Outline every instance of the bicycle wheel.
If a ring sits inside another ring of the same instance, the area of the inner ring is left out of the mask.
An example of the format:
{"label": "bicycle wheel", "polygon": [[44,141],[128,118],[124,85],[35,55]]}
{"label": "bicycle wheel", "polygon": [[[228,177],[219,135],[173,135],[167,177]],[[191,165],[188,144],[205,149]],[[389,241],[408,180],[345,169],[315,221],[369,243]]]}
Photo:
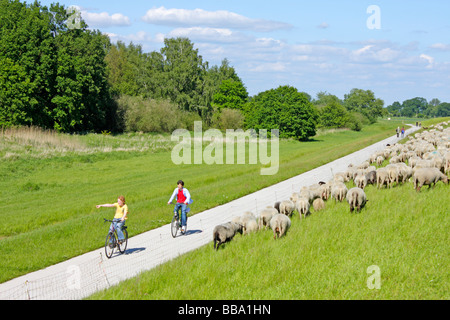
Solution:
{"label": "bicycle wheel", "polygon": [[174,239],[176,237],[179,226],[178,218],[175,214],[174,216],[171,223],[171,233]]}
{"label": "bicycle wheel", "polygon": [[116,238],[114,233],[113,232],[109,232],[106,238],[105,245],[105,252],[106,256],[108,259],[111,258],[112,255],[114,251],[114,249],[116,245]]}
{"label": "bicycle wheel", "polygon": [[121,244],[118,240],[118,248],[120,253],[122,254],[126,251],[128,238],[128,233],[126,229],[127,228],[122,228],[122,232],[124,236],[124,239]]}

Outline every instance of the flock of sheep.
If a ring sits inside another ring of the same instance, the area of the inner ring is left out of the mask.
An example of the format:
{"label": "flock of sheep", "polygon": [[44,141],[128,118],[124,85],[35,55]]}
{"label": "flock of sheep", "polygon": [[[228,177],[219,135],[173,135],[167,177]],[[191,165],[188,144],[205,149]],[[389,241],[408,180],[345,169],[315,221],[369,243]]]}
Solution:
{"label": "flock of sheep", "polygon": [[[448,185],[448,178],[446,174],[450,174],[450,128],[443,129],[450,123],[443,122],[422,133],[417,133],[404,144],[387,145],[385,149],[375,153],[366,161],[357,166],[350,164],[345,172],[336,173],[330,181],[311,185],[307,187],[302,187],[299,192],[294,192],[289,199],[278,202],[264,209],[256,216],[251,212],[246,212],[241,216],[233,218],[230,222],[216,226],[213,232],[214,249],[218,249],[220,245],[231,240],[238,233],[247,234],[271,227],[275,239],[284,236],[290,227],[292,214],[297,211],[301,219],[309,215],[311,205],[316,212],[325,208],[325,201],[331,197],[340,202],[347,200],[351,213],[355,208],[358,212],[364,207],[368,200],[364,190],[368,184],[373,184],[378,189],[392,187],[396,184],[404,183],[413,178],[414,188],[419,192],[423,185],[433,186],[440,180]],[[355,187],[348,189],[345,183],[353,179]],[[389,161],[388,165],[381,167],[385,160]],[[374,167],[375,162],[379,168]]]}

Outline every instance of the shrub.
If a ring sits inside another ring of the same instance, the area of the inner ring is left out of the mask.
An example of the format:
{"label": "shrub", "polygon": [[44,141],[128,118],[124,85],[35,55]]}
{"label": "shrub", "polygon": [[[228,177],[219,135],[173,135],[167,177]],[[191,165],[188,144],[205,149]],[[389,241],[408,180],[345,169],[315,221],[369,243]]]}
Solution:
{"label": "shrub", "polygon": [[167,100],[144,99],[140,97],[122,96],[117,101],[120,115],[122,113],[124,131],[158,132],[158,133],[167,132],[173,132],[174,130],[179,128],[192,130],[193,128],[194,121],[202,121],[198,114],[181,110],[173,103]]}
{"label": "shrub", "polygon": [[211,126],[217,128],[221,130],[232,129],[238,129],[243,128],[244,120],[244,116],[241,111],[227,108],[223,108],[219,113],[219,111],[215,112],[213,117]]}

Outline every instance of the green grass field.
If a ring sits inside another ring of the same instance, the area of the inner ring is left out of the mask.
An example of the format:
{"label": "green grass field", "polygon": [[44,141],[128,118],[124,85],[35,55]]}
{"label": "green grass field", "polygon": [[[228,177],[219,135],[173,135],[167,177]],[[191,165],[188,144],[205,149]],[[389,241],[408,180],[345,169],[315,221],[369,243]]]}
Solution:
{"label": "green grass field", "polygon": [[[230,242],[216,252],[211,243],[105,291],[93,295],[89,299],[213,299],[234,300],[261,299],[265,300],[292,299],[450,299],[450,274],[448,268],[450,258],[448,249],[450,220],[448,213],[448,186],[440,183],[433,189],[424,188],[421,193],[416,193],[411,182],[388,190],[367,186],[366,192],[369,202],[360,213],[350,213],[347,202],[337,203],[332,200],[327,201],[325,211],[313,212],[308,218],[300,220],[298,214],[293,215],[291,228],[283,239],[274,240],[272,230],[261,231],[245,236],[238,235]],[[367,282],[373,273],[371,266],[379,268],[380,289],[369,289]],[[442,201],[447,197],[447,207]],[[174,277],[174,269],[179,276]]]}
{"label": "green grass field", "polygon": [[92,250],[102,246],[107,228],[103,223],[103,217],[112,218],[113,210],[95,208],[95,204],[115,202],[119,194],[125,195],[131,214],[127,222],[130,237],[170,222],[171,215],[166,203],[178,179],[184,179],[195,201],[192,207],[193,214],[224,203],[296,175],[353,152],[393,134],[395,128],[405,120],[381,121],[377,124],[366,127],[360,132],[346,131],[321,134],[310,142],[299,142],[287,140],[280,142],[280,168],[277,174],[272,176],[259,176],[260,165],[174,165],[170,157],[173,144],[168,136],[130,134],[117,136],[90,135],[84,136],[74,136],[56,135],[50,138],[45,135],[40,139],[2,135],[0,142],[0,188],[4,204],[0,216],[0,282],[34,271]]}

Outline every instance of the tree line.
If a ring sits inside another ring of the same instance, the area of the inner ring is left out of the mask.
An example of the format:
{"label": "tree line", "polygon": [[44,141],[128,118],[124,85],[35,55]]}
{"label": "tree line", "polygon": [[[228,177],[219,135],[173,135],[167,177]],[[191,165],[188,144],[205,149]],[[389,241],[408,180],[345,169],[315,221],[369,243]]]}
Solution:
{"label": "tree line", "polygon": [[449,115],[450,111],[447,104],[434,99],[428,103],[422,98],[417,98],[383,108],[384,102],[375,96],[371,90],[353,89],[342,100],[326,92],[319,92],[315,100],[308,94],[288,85],[265,91],[250,97],[242,80],[227,59],[223,59],[220,66],[209,66],[188,38],[170,38],[164,40],[164,45],[159,51],[143,52],[142,46],[131,43],[127,45],[123,42],[111,43],[109,37],[96,30],[90,30],[81,18],[76,28],[71,27],[73,16],[68,13],[66,8],[58,3],[45,6],[36,1],[30,5],[16,0],[0,0],[0,126],[32,125],[64,132],[139,131],[170,132],[178,128],[192,129],[194,121],[203,121],[204,128],[213,127],[221,129],[251,128],[257,130],[279,128],[281,137],[289,137],[302,140],[314,135],[317,128],[348,128],[359,131],[366,124],[375,123],[380,116],[442,116]]}

